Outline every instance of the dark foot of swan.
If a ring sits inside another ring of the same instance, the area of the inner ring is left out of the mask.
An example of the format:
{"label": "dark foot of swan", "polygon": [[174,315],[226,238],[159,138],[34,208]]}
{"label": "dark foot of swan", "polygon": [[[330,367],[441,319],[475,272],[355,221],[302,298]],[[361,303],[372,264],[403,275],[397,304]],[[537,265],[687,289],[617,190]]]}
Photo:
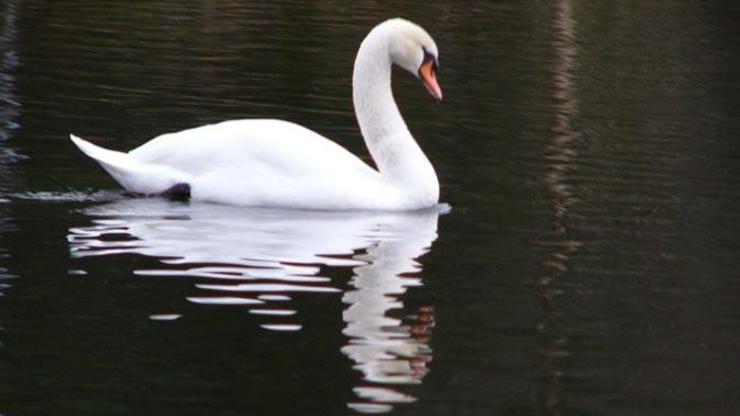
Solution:
{"label": "dark foot of swan", "polygon": [[180,201],[189,201],[191,194],[190,185],[186,183],[179,183],[162,192],[161,195],[171,200]]}

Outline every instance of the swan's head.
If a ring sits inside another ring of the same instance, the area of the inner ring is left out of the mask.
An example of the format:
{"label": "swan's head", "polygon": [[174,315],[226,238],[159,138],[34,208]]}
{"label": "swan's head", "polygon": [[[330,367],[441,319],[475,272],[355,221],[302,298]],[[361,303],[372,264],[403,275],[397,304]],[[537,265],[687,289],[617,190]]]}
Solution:
{"label": "swan's head", "polygon": [[409,72],[421,80],[428,91],[437,101],[441,101],[443,94],[437,81],[436,74],[439,66],[438,49],[432,37],[421,27],[409,21],[396,17],[381,24],[390,33],[389,46],[389,51],[392,62]]}

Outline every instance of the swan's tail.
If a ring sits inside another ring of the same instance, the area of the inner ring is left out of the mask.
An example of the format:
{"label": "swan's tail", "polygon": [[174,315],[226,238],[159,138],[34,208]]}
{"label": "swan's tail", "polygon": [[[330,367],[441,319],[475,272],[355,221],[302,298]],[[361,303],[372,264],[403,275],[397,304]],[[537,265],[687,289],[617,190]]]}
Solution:
{"label": "swan's tail", "polygon": [[120,184],[127,190],[131,192],[150,195],[166,193],[172,189],[176,189],[189,183],[189,177],[181,172],[168,166],[150,164],[139,161],[127,153],[109,150],[95,145],[74,135],[69,135],[72,142],[85,154],[96,161]]}

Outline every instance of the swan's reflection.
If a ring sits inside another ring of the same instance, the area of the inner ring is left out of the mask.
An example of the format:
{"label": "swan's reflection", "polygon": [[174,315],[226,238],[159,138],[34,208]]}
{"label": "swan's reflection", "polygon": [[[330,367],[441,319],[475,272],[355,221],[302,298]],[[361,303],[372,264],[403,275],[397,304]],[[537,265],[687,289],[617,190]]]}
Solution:
{"label": "swan's reflection", "polygon": [[357,387],[354,391],[362,398],[368,399],[374,403],[350,403],[353,409],[364,412],[378,412],[391,410],[389,403],[415,401],[413,397],[393,389],[380,387],[376,384],[419,384],[428,371],[426,365],[431,359],[431,351],[427,343],[434,320],[431,307],[422,307],[405,321],[387,315],[392,310],[403,311],[404,305],[400,297],[409,287],[421,285],[421,280],[416,276],[421,270],[421,265],[415,260],[425,253],[436,238],[437,215],[412,215],[395,223],[387,238],[368,247],[365,254],[355,257],[366,262],[354,269],[355,274],[349,282],[355,289],[344,293],[343,301],[350,306],[344,311],[344,320],[347,324],[343,332],[350,338],[350,343],[341,350],[356,363],[355,368],[362,372],[365,380],[376,385]]}
{"label": "swan's reflection", "polygon": [[[133,254],[158,258],[160,267],[134,271],[142,276],[187,276],[200,278],[196,285],[204,295],[187,299],[195,303],[243,305],[266,320],[262,327],[269,330],[298,330],[302,327],[296,322],[297,312],[289,307],[292,294],[300,292],[321,293],[340,292],[343,284],[319,275],[322,267],[353,267],[354,274],[342,299],[347,306],[343,316],[348,343],[341,351],[353,360],[363,376],[363,384],[354,389],[360,399],[348,405],[359,412],[379,412],[391,410],[393,403],[415,401],[414,396],[383,385],[419,384],[426,373],[431,352],[427,342],[434,320],[431,306],[423,306],[412,312],[405,309],[401,297],[409,287],[421,285],[420,264],[415,260],[426,252],[437,237],[437,220],[444,207],[410,213],[328,212],[252,209],[201,204],[185,204],[156,199],[127,199],[90,208],[84,212],[93,218],[93,225],[69,229],[68,238],[72,257]],[[151,316],[159,320],[176,319],[178,314]]]}

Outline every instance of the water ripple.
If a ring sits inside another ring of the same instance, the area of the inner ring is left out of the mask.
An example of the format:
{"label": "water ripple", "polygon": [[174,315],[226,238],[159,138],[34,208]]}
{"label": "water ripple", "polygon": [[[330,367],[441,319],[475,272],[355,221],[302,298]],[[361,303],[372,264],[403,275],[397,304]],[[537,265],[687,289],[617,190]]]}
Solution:
{"label": "water ripple", "polygon": [[[436,237],[437,219],[448,207],[410,213],[348,213],[240,208],[203,204],[185,204],[156,199],[124,199],[82,210],[92,219],[92,224],[70,228],[67,237],[71,256],[84,263],[92,258],[136,255],[158,259],[158,266],[136,269],[133,274],[146,278],[189,278],[201,294],[184,298],[189,304],[246,308],[250,314],[263,321],[259,327],[272,332],[295,332],[304,329],[300,309],[290,306],[294,296],[329,296],[341,293],[341,300],[346,306],[342,316],[345,323],[342,333],[349,338],[341,351],[355,363],[353,367],[362,374],[363,384],[355,388],[358,399],[347,406],[359,412],[389,411],[395,404],[412,402],[417,399],[397,386],[420,384],[427,373],[432,351],[428,343],[434,323],[434,308],[429,305],[405,311],[402,297],[408,289],[422,285],[420,256],[426,253]],[[322,273],[327,268],[352,268],[349,288]],[[179,320],[186,312],[149,315],[149,319],[163,322]]]}

